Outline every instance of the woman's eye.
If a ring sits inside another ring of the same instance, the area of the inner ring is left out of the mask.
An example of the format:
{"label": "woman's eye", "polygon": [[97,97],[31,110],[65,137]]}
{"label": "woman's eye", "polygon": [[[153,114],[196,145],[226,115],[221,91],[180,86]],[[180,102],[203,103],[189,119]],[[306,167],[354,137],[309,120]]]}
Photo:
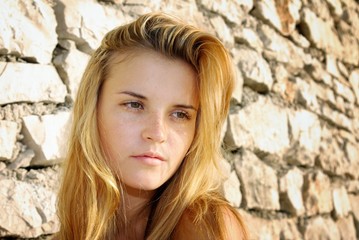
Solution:
{"label": "woman's eye", "polygon": [[190,115],[186,112],[182,111],[177,111],[173,113],[173,116],[178,119],[183,120],[187,120],[185,119],[189,120],[190,119]]}
{"label": "woman's eye", "polygon": [[124,103],[124,106],[127,108],[137,110],[141,110],[143,109],[143,105],[141,103],[133,101],[129,102]]}

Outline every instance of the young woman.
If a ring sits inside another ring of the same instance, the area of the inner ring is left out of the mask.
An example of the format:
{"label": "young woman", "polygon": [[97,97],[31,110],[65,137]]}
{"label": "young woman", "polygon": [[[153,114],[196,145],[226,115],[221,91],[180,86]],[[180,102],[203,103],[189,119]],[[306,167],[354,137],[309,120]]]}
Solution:
{"label": "young woman", "polygon": [[153,240],[168,239],[247,239],[246,231],[238,212],[228,204],[219,192],[220,182],[218,162],[220,158],[220,134],[222,125],[227,115],[233,87],[233,74],[230,59],[227,52],[218,39],[207,33],[183,23],[173,17],[160,13],[145,14],[132,23],[117,28],[108,33],[92,57],[85,71],[74,106],[73,127],[58,202],[58,211],[61,227],[56,239],[149,239]]}

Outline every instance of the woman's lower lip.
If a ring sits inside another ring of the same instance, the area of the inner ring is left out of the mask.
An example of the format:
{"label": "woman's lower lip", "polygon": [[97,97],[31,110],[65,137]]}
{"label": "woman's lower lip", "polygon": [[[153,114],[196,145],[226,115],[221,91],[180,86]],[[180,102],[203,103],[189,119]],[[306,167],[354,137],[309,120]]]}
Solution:
{"label": "woman's lower lip", "polygon": [[140,162],[146,165],[155,166],[161,165],[164,161],[163,161],[160,159],[152,157],[144,156],[133,156],[133,158],[134,158]]}

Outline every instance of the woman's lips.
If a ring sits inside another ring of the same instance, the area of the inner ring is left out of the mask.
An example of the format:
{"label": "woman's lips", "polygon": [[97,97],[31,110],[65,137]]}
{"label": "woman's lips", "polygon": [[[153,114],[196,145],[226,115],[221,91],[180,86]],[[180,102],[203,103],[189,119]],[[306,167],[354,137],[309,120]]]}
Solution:
{"label": "woman's lips", "polygon": [[161,155],[154,153],[148,152],[150,153],[145,153],[137,155],[130,156],[133,158],[147,165],[156,166],[161,164],[165,161],[163,157]]}

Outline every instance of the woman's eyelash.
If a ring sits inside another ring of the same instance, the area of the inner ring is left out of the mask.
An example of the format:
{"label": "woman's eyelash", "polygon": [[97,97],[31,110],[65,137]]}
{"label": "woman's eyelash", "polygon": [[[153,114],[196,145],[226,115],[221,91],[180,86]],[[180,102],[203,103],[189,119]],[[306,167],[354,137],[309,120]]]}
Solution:
{"label": "woman's eyelash", "polygon": [[142,110],[144,108],[142,103],[137,101],[128,101],[130,102],[126,102],[122,104],[124,106],[129,109],[140,110],[140,109]]}
{"label": "woman's eyelash", "polygon": [[[191,119],[191,115],[188,113],[184,111],[177,111],[173,113],[177,115],[177,116],[175,116],[179,119],[185,119],[189,120]],[[179,115],[183,116],[182,117],[178,116]]]}
{"label": "woman's eyelash", "polygon": [[[128,101],[121,104],[121,106],[123,106],[127,109],[133,111],[137,111],[144,110],[144,105],[142,102],[136,101]],[[186,120],[191,120],[192,116],[187,111],[179,110],[175,110],[177,111],[173,111],[171,115],[177,120],[181,121]]]}

